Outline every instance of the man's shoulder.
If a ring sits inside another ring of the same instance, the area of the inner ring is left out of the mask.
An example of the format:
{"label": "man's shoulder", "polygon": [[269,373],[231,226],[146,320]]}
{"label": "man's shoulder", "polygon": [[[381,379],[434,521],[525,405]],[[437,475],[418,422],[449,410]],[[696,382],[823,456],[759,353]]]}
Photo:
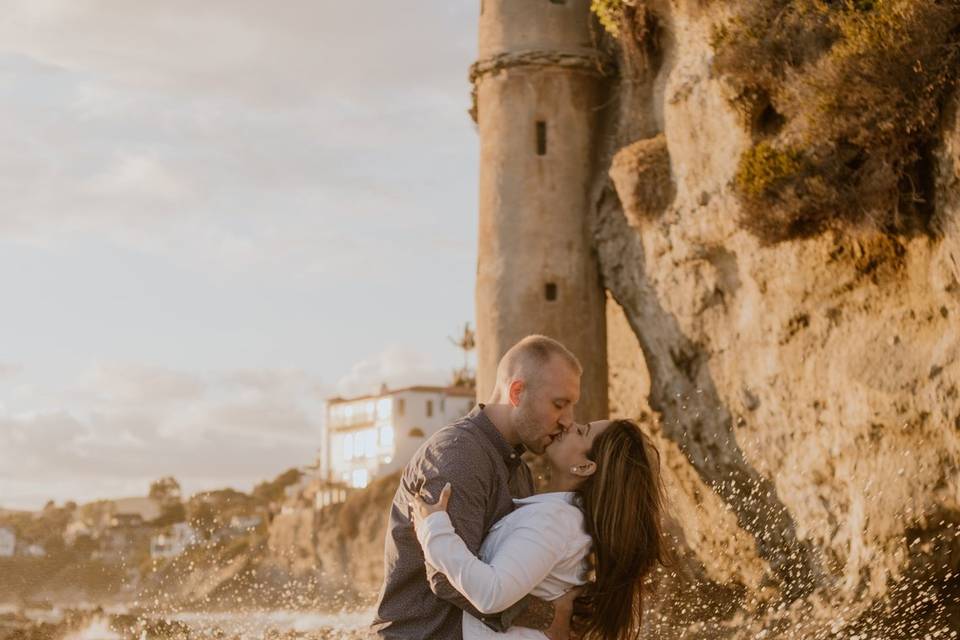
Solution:
{"label": "man's shoulder", "polygon": [[485,448],[485,437],[478,427],[468,417],[464,417],[440,429],[431,435],[424,444],[422,451],[426,453],[452,455],[475,455],[477,451]]}

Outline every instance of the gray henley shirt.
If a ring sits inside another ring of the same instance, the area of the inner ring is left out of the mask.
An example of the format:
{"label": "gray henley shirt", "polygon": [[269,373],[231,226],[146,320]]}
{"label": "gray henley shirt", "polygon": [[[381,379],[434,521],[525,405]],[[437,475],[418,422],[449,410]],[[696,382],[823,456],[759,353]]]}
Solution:
{"label": "gray henley shirt", "polygon": [[507,630],[512,620],[523,608],[522,602],[501,614],[485,615],[475,610],[464,597],[451,586],[444,575],[434,568],[427,566],[408,513],[408,504],[417,493],[433,503],[437,500],[444,485],[450,481],[453,490],[447,510],[456,531],[473,554],[478,554],[483,539],[493,524],[514,509],[512,498],[524,498],[533,494],[534,487],[530,469],[521,459],[524,448],[510,446],[483,411],[481,404],[465,417],[433,434],[419,449],[405,468],[391,507],[385,545],[385,574],[373,626],[381,638],[419,640],[462,640],[462,611],[466,611],[497,631]]}

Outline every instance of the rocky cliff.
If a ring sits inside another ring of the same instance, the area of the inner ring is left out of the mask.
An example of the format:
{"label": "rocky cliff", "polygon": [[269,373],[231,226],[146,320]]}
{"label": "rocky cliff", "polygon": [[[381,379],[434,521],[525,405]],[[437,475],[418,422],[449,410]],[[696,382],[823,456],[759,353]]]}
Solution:
{"label": "rocky cliff", "polygon": [[[650,410],[649,424],[663,449],[681,559],[663,578],[662,598],[647,621],[666,637],[856,637],[918,637],[946,626],[960,629],[960,474],[960,210],[960,123],[952,81],[941,84],[912,148],[896,142],[903,161],[889,165],[916,180],[875,180],[892,191],[867,202],[868,178],[858,172],[882,151],[863,141],[855,167],[830,175],[822,167],[853,161],[845,154],[854,139],[808,141],[818,130],[797,100],[806,75],[824,74],[851,37],[842,24],[807,58],[751,85],[733,64],[723,65],[724,37],[756,18],[748,3],[675,0],[671,2],[597,3],[612,11],[616,68],[605,118],[603,171],[595,180],[593,227],[608,303],[611,409],[626,416]],[[914,6],[956,4],[914,2],[836,3],[764,2],[755,5],[780,6],[776,21],[796,19],[797,6],[864,12],[844,19],[867,20],[894,4],[896,19],[909,20]],[[795,163],[772,157],[759,193],[744,188],[744,175],[766,151],[800,147]],[[811,213],[803,197],[838,193],[852,185],[842,206]],[[921,64],[907,45],[885,55],[907,57],[906,66]],[[840,75],[837,102],[850,98]],[[945,56],[958,46],[952,39],[939,51]],[[924,184],[923,190],[901,193],[908,184]],[[757,225],[757,207],[771,213]],[[768,55],[786,54],[770,41]],[[753,63],[766,64],[758,48]],[[908,102],[901,119],[913,118]]]}
{"label": "rocky cliff", "polygon": [[[882,638],[955,637],[960,627],[960,112],[956,81],[960,4],[928,0],[711,2],[707,0],[594,0],[609,34],[598,32],[610,55],[609,93],[602,102],[599,170],[591,190],[593,239],[606,289],[610,407],[614,415],[641,417],[662,450],[677,559],[656,578],[660,589],[645,618],[646,634],[663,638]],[[383,521],[395,477],[313,524],[292,519],[275,533],[277,546],[302,549],[290,567],[314,565],[369,592],[379,584]]]}
{"label": "rocky cliff", "polygon": [[375,480],[369,487],[351,494],[345,502],[316,511],[310,506],[288,510],[276,516],[270,526],[265,563],[290,579],[310,581],[325,593],[319,606],[336,609],[343,604],[368,603],[373,600],[381,584],[383,575],[383,549],[388,513],[399,479],[397,473]]}

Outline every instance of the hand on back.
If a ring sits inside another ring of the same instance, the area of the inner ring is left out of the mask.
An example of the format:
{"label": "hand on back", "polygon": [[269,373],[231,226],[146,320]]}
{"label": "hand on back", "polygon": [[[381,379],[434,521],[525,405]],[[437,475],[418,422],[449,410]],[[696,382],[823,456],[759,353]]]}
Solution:
{"label": "hand on back", "polygon": [[435,504],[429,504],[421,495],[417,494],[409,504],[410,517],[414,525],[415,529],[419,529],[425,519],[431,514],[442,511],[446,511],[452,490],[450,483],[448,481],[442,490],[438,500]]}

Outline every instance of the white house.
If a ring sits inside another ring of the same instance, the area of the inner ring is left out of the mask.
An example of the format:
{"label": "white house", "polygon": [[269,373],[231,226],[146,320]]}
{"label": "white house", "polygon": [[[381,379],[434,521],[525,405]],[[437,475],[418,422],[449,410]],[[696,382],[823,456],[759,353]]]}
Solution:
{"label": "white house", "polygon": [[16,550],[16,536],[13,530],[6,528],[0,528],[0,557],[9,557],[13,556]]}
{"label": "white house", "polygon": [[416,386],[395,390],[383,390],[380,394],[353,398],[333,398],[327,401],[324,445],[321,455],[321,476],[329,483],[341,483],[353,488],[363,488],[372,480],[402,468],[426,439],[439,429],[468,413],[474,406],[475,392],[470,389],[455,387]]}
{"label": "white house", "polygon": [[114,526],[121,525],[131,525],[137,523],[148,523],[157,519],[162,515],[163,511],[160,501],[146,497],[133,497],[113,500],[110,504],[108,512],[109,524]]}
{"label": "white house", "polygon": [[152,558],[171,558],[179,556],[189,547],[199,541],[195,530],[188,523],[174,523],[167,532],[151,537],[150,553]]}

